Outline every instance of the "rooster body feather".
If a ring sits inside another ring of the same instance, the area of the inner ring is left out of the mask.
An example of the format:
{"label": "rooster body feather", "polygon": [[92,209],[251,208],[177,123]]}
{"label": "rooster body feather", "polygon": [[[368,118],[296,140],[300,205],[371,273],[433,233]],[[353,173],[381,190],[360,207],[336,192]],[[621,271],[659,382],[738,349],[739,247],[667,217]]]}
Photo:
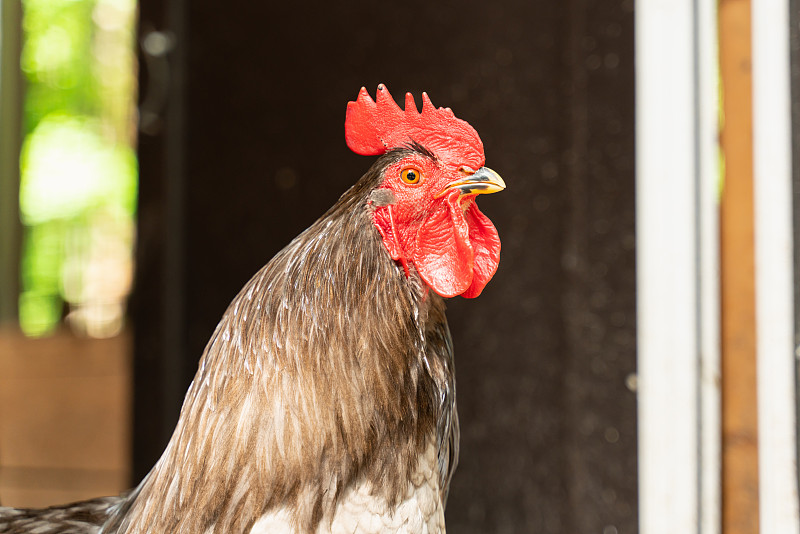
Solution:
{"label": "rooster body feather", "polygon": [[41,509],[17,509],[6,507],[0,507],[0,533],[7,534],[98,534],[102,526],[110,516],[113,510],[123,502],[124,497],[104,497],[96,499]]}
{"label": "rooster body feather", "polygon": [[[125,496],[36,511],[0,509],[0,533],[96,532],[102,534],[177,533],[380,534],[392,532],[444,533],[444,510],[450,481],[458,459],[458,426],[452,344],[442,294],[453,289],[476,296],[496,268],[496,231],[474,205],[475,189],[490,183],[498,191],[503,182],[495,175],[456,168],[438,183],[434,174],[448,160],[414,141],[400,147],[389,147],[375,164],[331,209],[276,256],[251,279],[231,303],[207,345],[183,405],[177,427],[163,455],[139,486]],[[456,228],[443,232],[441,247],[451,238],[462,241],[460,255],[469,257],[469,266],[428,266],[431,245],[403,234],[408,229],[427,237],[440,219]],[[443,199],[417,213],[405,205],[398,177],[416,187],[423,174]],[[56,518],[64,530],[47,530]],[[409,169],[418,174],[416,182],[407,181]]]}

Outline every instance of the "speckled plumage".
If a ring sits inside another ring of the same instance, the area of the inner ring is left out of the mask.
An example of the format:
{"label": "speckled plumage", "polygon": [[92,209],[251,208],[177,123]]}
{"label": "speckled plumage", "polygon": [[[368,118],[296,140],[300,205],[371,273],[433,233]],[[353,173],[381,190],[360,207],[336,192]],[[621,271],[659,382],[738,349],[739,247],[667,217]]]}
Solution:
{"label": "speckled plumage", "polygon": [[105,497],[92,500],[41,509],[17,509],[0,506],[0,533],[5,534],[96,534],[107,520],[114,509],[124,501],[124,497]]}

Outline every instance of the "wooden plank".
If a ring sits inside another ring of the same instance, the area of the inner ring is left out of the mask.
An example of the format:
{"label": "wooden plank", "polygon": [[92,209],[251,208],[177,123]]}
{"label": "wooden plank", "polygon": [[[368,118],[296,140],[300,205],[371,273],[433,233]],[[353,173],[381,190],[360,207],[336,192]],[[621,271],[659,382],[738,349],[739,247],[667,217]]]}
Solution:
{"label": "wooden plank", "polygon": [[719,7],[720,62],[724,121],[721,134],[721,144],[725,160],[724,186],[721,204],[721,348],[722,414],[722,525],[724,534],[750,534],[758,532],[759,516],[758,491],[759,484],[758,459],[754,247],[751,56],[750,0],[721,0]]}
{"label": "wooden plank", "polygon": [[14,329],[2,329],[0,333],[0,503],[11,506],[44,506],[103,495],[116,494],[130,487],[131,427],[131,336],[129,332],[110,339],[80,339],[63,330],[48,338],[27,339]]}

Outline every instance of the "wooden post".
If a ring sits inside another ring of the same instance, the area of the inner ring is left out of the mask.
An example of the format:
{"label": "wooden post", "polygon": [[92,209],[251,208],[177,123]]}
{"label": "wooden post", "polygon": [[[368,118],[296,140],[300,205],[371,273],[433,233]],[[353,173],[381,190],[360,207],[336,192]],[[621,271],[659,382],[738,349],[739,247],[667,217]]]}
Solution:
{"label": "wooden post", "polygon": [[752,125],[751,26],[751,4],[749,0],[721,0],[719,6],[720,66],[724,118],[721,135],[721,144],[724,156],[724,186],[721,203],[721,371],[722,393],[722,533],[727,534],[753,534],[759,531],[758,421],[757,416],[754,232]]}
{"label": "wooden post", "polygon": [[2,24],[0,50],[0,115],[0,206],[0,324],[16,322],[19,290],[19,273],[21,226],[19,215],[19,160],[22,130],[21,122],[22,98],[22,74],[20,68],[21,42],[21,0],[3,0],[0,4]]}

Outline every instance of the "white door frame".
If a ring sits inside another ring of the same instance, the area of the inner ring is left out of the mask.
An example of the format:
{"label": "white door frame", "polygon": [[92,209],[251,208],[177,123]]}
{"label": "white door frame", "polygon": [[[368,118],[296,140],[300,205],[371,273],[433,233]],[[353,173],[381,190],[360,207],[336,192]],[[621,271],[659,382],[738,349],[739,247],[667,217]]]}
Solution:
{"label": "white door frame", "polygon": [[718,202],[719,180],[719,122],[716,2],[709,0],[655,0],[636,3],[637,255],[637,344],[640,531],[644,534],[718,534],[720,521],[719,260]]}
{"label": "white door frame", "polygon": [[757,361],[759,453],[759,492],[760,532],[765,533],[800,533],[800,522],[798,514],[796,405],[797,399],[797,383],[795,361],[792,174],[790,78],[789,6],[787,0],[759,0],[752,3],[754,176],[755,218]]}

